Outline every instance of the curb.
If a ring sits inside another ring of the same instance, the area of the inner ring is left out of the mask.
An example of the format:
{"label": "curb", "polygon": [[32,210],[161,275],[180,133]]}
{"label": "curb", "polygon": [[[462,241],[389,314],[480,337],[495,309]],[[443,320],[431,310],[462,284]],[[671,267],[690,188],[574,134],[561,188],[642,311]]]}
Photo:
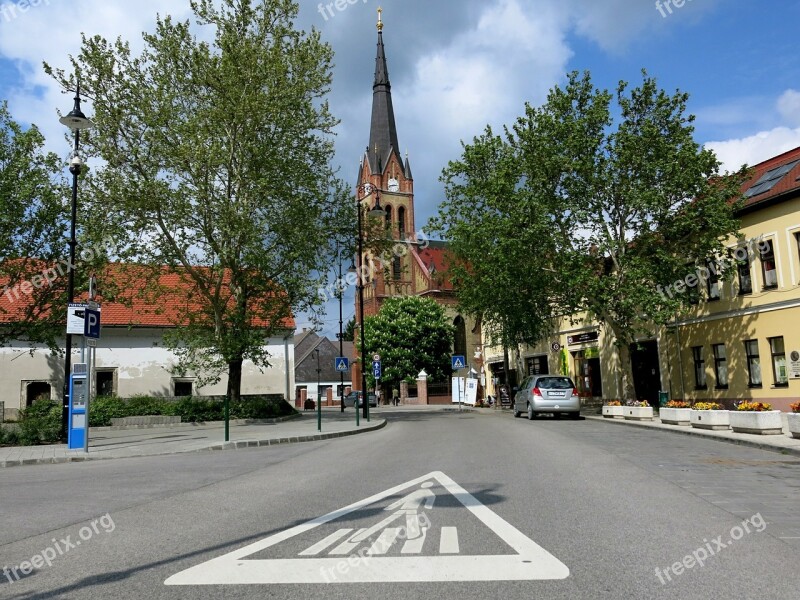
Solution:
{"label": "curb", "polygon": [[159,454],[143,453],[116,457],[108,456],[79,455],[45,458],[0,461],[0,468],[8,468],[18,466],[80,462],[162,456],[199,453],[212,451],[233,450],[247,448],[271,446],[285,444],[327,440],[380,430],[388,424],[384,418],[381,423],[372,426],[338,432],[276,438],[257,440],[240,440],[213,445],[198,449],[167,452]]}
{"label": "curb", "polygon": [[685,429],[680,429],[675,425],[675,429],[658,427],[654,427],[637,421],[628,421],[617,419],[610,419],[595,415],[582,415],[586,420],[599,421],[626,426],[631,426],[653,430],[689,436],[696,436],[718,441],[770,451],[786,455],[788,454],[793,455],[800,456],[800,447],[796,448],[790,448],[777,446],[748,439],[739,439],[719,436],[711,434],[702,430],[693,429],[689,428]]}

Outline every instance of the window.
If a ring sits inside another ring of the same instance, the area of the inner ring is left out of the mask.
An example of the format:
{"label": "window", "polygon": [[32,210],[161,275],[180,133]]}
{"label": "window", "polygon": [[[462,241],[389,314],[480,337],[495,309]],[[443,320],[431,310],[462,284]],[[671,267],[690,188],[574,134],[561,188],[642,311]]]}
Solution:
{"label": "window", "polygon": [[707,389],[706,381],[705,364],[703,354],[703,346],[697,346],[692,348],[693,358],[694,362],[695,382],[695,388],[699,390]]}
{"label": "window", "polygon": [[454,336],[454,355],[461,355],[466,357],[467,351],[467,342],[466,325],[465,321],[461,315],[457,315],[454,320],[453,323],[455,329]]}
{"label": "window", "polygon": [[97,369],[95,375],[95,396],[111,396],[116,393],[115,378],[116,380],[115,373],[116,369]]}
{"label": "window", "polygon": [[749,340],[744,342],[747,360],[748,376],[748,387],[761,387],[762,381],[758,344],[758,340]]}
{"label": "window", "polygon": [[174,391],[173,395],[177,397],[193,396],[193,380],[174,380]]}
{"label": "window", "polygon": [[777,274],[774,250],[773,240],[765,240],[760,243],[760,249],[762,272],[764,285],[764,289],[777,288]]}
{"label": "window", "polygon": [[391,233],[392,223],[392,208],[389,204],[384,207],[385,211],[385,221],[386,227]]}
{"label": "window", "polygon": [[536,356],[527,359],[527,370],[529,375],[547,374],[549,371],[548,362],[548,358],[545,354],[544,356]]}
{"label": "window", "polygon": [[717,344],[713,346],[715,372],[716,378],[716,389],[728,389],[728,373],[727,366],[726,349],[724,344]]}
{"label": "window", "polygon": [[397,210],[397,217],[399,236],[400,240],[405,239],[405,233],[406,229],[405,222],[405,208],[401,206]]}
{"label": "window", "polygon": [[394,256],[392,262],[392,272],[394,280],[400,280],[402,275],[402,265],[400,256]]}
{"label": "window", "polygon": [[719,268],[719,263],[712,261],[707,261],[706,266],[708,270],[708,276],[706,281],[707,291],[707,297],[709,301],[720,300],[720,291],[719,278],[717,272]]}
{"label": "window", "polygon": [[[800,232],[796,232],[795,234],[794,232],[795,244],[798,254],[798,258],[800,258]],[[797,284],[800,284],[800,280],[798,280]]]}
{"label": "window", "polygon": [[752,294],[752,282],[749,257],[745,258],[737,261],[737,268],[739,283],[739,295]]}
{"label": "window", "polygon": [[784,343],[783,337],[768,338],[770,346],[775,386],[784,387],[788,386],[788,379]]}

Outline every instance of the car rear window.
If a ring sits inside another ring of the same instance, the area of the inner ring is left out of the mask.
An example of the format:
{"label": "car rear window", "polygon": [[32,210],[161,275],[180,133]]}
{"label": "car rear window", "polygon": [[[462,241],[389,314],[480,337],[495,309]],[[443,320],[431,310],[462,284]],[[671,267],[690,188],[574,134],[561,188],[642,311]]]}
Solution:
{"label": "car rear window", "polygon": [[537,386],[547,389],[572,389],[574,386],[570,378],[564,377],[545,377],[537,380]]}

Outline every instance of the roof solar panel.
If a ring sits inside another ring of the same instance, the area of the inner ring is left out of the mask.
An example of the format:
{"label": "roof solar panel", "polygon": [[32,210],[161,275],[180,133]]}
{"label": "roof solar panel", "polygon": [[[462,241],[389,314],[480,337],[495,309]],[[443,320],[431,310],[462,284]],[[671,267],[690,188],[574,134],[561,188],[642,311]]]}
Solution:
{"label": "roof solar panel", "polygon": [[745,192],[744,197],[749,198],[766,192],[771,189],[790,171],[791,171],[800,160],[798,159],[767,171]]}

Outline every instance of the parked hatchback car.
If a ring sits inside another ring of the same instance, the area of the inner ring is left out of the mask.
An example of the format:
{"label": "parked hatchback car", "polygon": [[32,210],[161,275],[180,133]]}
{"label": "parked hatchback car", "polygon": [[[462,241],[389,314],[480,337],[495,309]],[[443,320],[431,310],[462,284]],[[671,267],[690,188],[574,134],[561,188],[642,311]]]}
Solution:
{"label": "parked hatchback car", "polygon": [[[344,401],[345,407],[351,407],[355,406],[356,397],[358,397],[358,406],[363,408],[363,393],[360,391],[352,391],[346,395],[345,394]],[[368,393],[369,404],[372,408],[377,406],[377,396],[373,393]]]}
{"label": "parked hatchback car", "polygon": [[553,375],[531,375],[524,380],[515,395],[513,409],[515,417],[519,417],[523,413],[527,413],[528,418],[532,420],[539,413],[568,414],[571,418],[576,419],[580,416],[580,400],[577,388],[569,377]]}

